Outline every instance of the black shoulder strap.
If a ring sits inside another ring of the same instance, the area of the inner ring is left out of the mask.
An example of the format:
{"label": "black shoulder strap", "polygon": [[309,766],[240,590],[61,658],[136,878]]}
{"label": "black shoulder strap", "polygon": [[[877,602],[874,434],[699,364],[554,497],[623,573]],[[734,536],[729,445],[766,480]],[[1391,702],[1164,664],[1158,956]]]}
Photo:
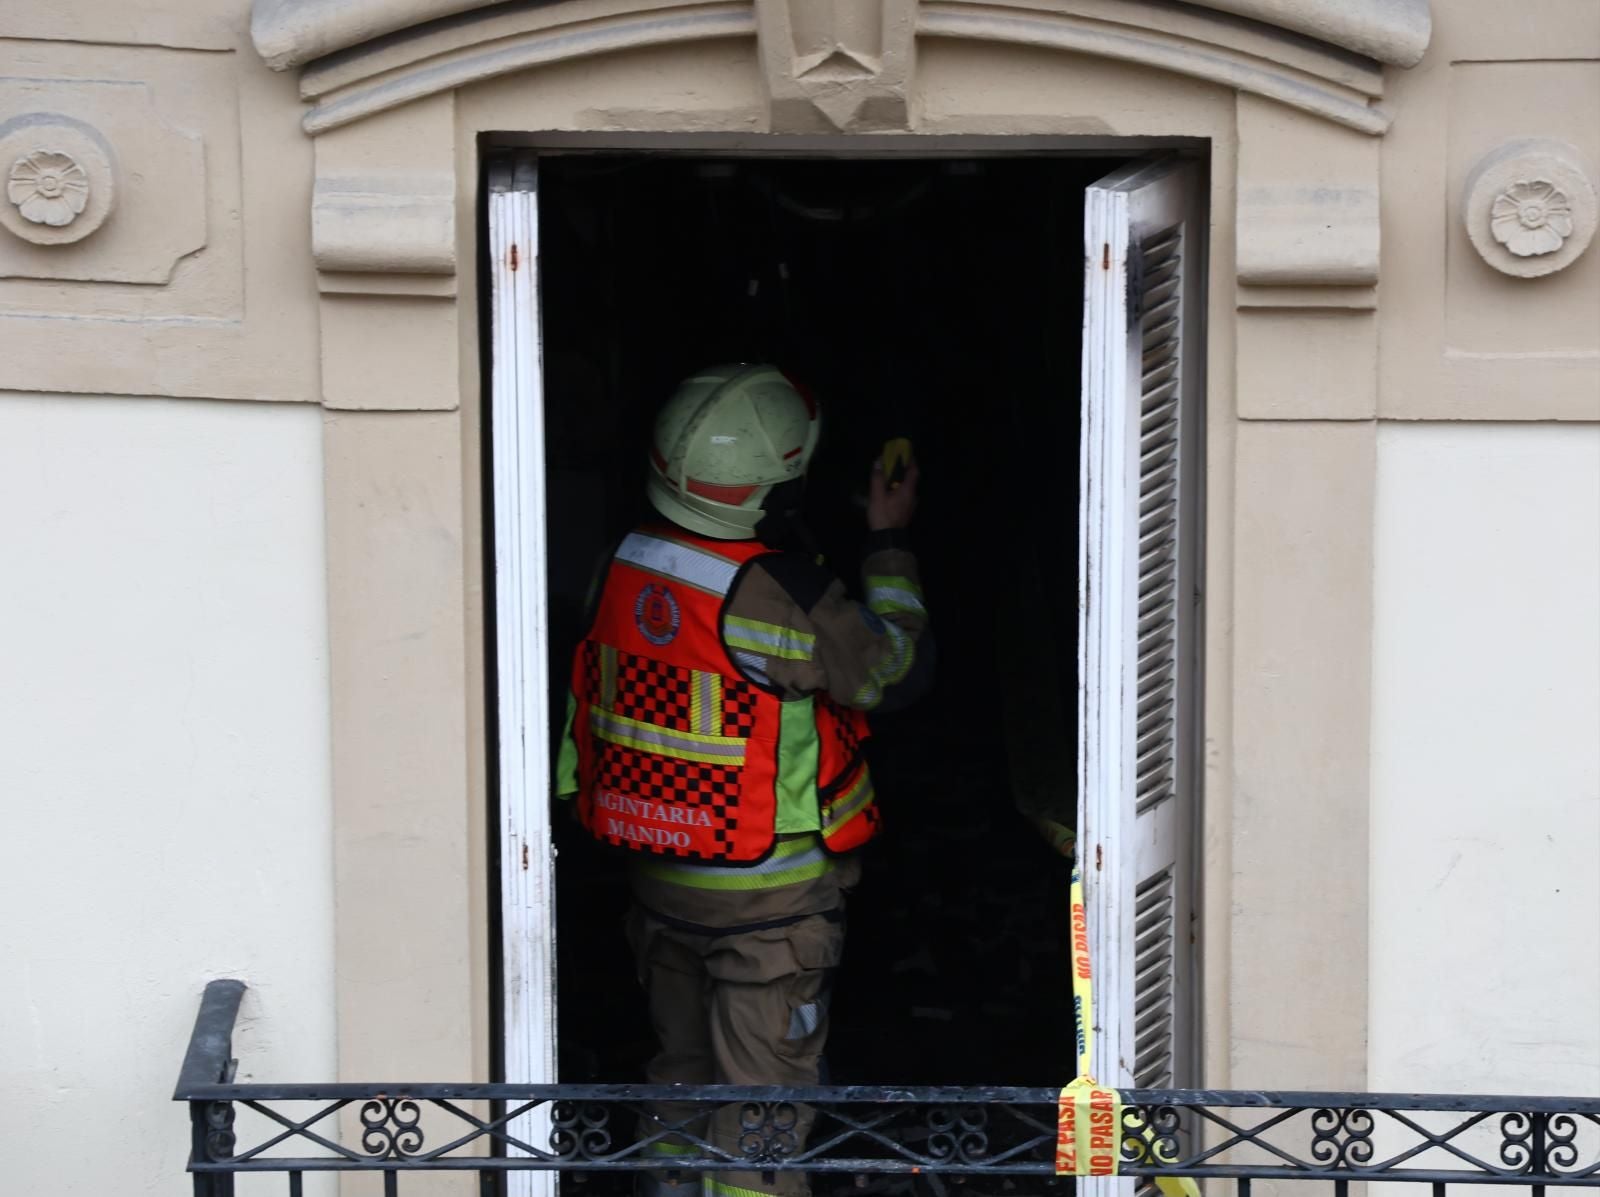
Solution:
{"label": "black shoulder strap", "polygon": [[750,565],[759,564],[801,610],[809,614],[835,580],[831,572],[804,553],[780,551],[760,555],[752,559]]}

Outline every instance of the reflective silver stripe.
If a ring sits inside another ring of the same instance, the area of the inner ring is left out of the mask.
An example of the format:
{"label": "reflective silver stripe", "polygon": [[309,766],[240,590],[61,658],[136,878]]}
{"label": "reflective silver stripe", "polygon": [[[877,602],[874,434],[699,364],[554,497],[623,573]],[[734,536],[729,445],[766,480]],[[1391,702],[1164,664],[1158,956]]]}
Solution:
{"label": "reflective silver stripe", "polygon": [[700,737],[696,738],[675,734],[670,730],[621,718],[608,711],[590,709],[590,725],[594,732],[602,737],[661,749],[667,753],[694,759],[707,757],[724,758],[731,763],[743,763],[746,752],[746,740]]}
{"label": "reflective silver stripe", "polygon": [[767,658],[759,654],[743,651],[733,651],[731,655],[735,662],[744,670],[746,674],[761,685],[771,685],[770,678],[765,669]]}
{"label": "reflective silver stripe", "polygon": [[907,590],[887,587],[874,587],[868,590],[868,604],[876,612],[881,606],[887,609],[920,612],[925,611],[925,605],[919,596]]}
{"label": "reflective silver stripe", "polygon": [[914,656],[914,647],[907,632],[892,624],[886,624],[885,631],[893,646],[892,653],[871,670],[872,675],[885,686],[893,685],[903,680],[910,670]]}
{"label": "reflective silver stripe", "polygon": [[617,552],[617,559],[658,574],[689,584],[718,595],[726,595],[739,569],[739,564],[680,543],[633,532],[622,543]]}
{"label": "reflective silver stripe", "polygon": [[848,792],[833,806],[823,810],[822,815],[825,825],[830,829],[841,825],[857,814],[873,800],[875,793],[868,774],[863,774],[852,791]]}
{"label": "reflective silver stripe", "polygon": [[821,1023],[825,1007],[820,999],[795,1008],[791,1012],[788,1030],[786,1036],[786,1040],[797,1040],[805,1038],[816,1032]]}
{"label": "reflective silver stripe", "polygon": [[874,679],[869,677],[852,697],[851,705],[860,709],[867,710],[873,709],[882,701],[882,690]]}
{"label": "reflective silver stripe", "polygon": [[784,856],[787,845],[781,843],[767,859],[759,864],[746,867],[711,866],[683,863],[675,860],[661,862],[663,870],[675,875],[692,876],[725,876],[732,872],[742,877],[756,877],[784,873],[814,865],[829,863],[830,859],[820,843],[813,840],[808,844],[797,841],[798,850],[792,849]]}
{"label": "reflective silver stripe", "polygon": [[731,644],[742,640],[747,647],[764,647],[771,650],[770,655],[782,658],[809,661],[813,657],[815,636],[731,616],[725,620],[724,636]]}

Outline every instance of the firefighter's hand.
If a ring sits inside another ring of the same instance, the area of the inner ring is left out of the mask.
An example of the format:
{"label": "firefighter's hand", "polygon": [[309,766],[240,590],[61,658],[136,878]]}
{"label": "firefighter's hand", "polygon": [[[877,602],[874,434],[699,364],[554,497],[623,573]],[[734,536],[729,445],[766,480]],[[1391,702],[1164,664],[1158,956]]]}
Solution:
{"label": "firefighter's hand", "polygon": [[867,510],[867,521],[870,531],[908,528],[916,507],[916,497],[919,469],[915,459],[908,463],[903,479],[892,490],[883,472],[882,460],[874,461],[869,483]]}

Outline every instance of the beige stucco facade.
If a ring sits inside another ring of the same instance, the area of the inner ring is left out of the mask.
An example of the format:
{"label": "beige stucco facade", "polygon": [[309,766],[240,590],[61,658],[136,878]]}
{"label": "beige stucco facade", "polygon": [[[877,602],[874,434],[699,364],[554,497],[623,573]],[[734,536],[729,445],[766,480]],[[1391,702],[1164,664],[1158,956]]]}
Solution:
{"label": "beige stucco facade", "polygon": [[[323,1060],[284,1056],[282,1070],[324,1063],[341,1077],[457,1079],[489,1075],[488,778],[478,200],[483,146],[503,142],[892,154],[932,137],[993,150],[1204,142],[1209,156],[1203,967],[1206,1084],[1298,1088],[1428,1087],[1403,1045],[1417,1018],[1395,970],[1418,965],[1438,938],[1479,933],[1445,901],[1420,923],[1406,846],[1454,817],[1440,762],[1468,752],[1416,710],[1444,699],[1415,648],[1429,606],[1579,625],[1564,648],[1537,637],[1499,670],[1571,734],[1510,736],[1487,751],[1506,783],[1472,798],[1476,821],[1530,787],[1562,848],[1575,955],[1531,954],[1578,1008],[1600,1004],[1600,791],[1589,712],[1600,718],[1600,659],[1589,601],[1600,599],[1600,249],[1592,248],[1600,154],[1600,20],[1589,0],[1364,0],[1231,0],[1175,6],[1147,0],[588,1],[493,7],[462,0],[9,1],[0,20],[0,161],[17,195],[35,185],[12,166],[38,150],[69,155],[88,195],[81,210],[52,225],[0,197],[0,407],[20,436],[75,439],[96,410],[108,421],[237,419],[236,489],[252,470],[271,480],[306,453],[307,413],[320,411],[319,477],[291,476],[286,553],[326,619],[278,649],[302,666],[279,687],[291,729],[243,718],[226,733],[293,758],[313,859],[262,863],[263,893],[321,868],[331,943],[296,960],[227,951],[249,921],[203,931],[215,953],[175,961],[158,983],[163,1038],[207,978],[259,959],[264,992],[299,981],[333,1002]],[[1502,243],[1493,204],[1542,179],[1563,196],[1556,248]],[[1475,529],[1499,508],[1450,489],[1458,448],[1490,487],[1533,491],[1484,542]],[[1549,551],[1486,597],[1470,546],[1532,540]],[[1600,1044],[1590,1023],[1560,1028],[1570,1052],[1556,1088],[1600,1085]],[[166,474],[193,452],[186,437],[129,437],[151,475]],[[1534,857],[1481,842],[1457,881],[1528,869]],[[59,475],[19,494],[6,518],[49,520]],[[221,586],[219,602],[240,601],[285,567],[265,559]],[[128,834],[210,841],[170,810]],[[1429,519],[1450,549],[1437,572],[1416,555]],[[1435,652],[1468,654],[1489,630],[1468,620]],[[258,686],[249,663],[207,677],[234,696]],[[192,700],[176,682],[153,700],[185,727]],[[187,627],[124,629],[186,651]],[[136,476],[95,502],[146,504]],[[65,962],[37,978],[36,1004],[66,984]],[[250,825],[229,823],[232,859],[248,863]],[[92,873],[116,848],[94,839],[77,862]],[[50,769],[34,760],[32,802],[51,800]],[[181,1114],[159,1110],[155,1124],[182,1149]],[[17,727],[67,718],[49,706],[20,712]],[[1536,922],[1541,900],[1520,890],[1504,897]],[[57,568],[36,540],[22,574]],[[141,587],[137,565],[96,585]],[[1572,599],[1545,610],[1538,596],[1563,585]],[[165,528],[178,516],[156,504],[138,508]],[[1479,744],[1504,728],[1468,721]],[[197,505],[222,482],[195,478]]]}

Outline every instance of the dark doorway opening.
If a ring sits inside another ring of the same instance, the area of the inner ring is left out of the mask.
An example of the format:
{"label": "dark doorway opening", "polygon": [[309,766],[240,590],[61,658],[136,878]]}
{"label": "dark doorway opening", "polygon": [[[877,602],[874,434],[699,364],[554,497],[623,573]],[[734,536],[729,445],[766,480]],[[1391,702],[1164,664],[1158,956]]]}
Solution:
{"label": "dark doorway opening", "polygon": [[[679,379],[710,362],[770,360],[806,383],[824,406],[824,435],[808,489],[808,519],[834,569],[853,589],[863,524],[859,501],[869,463],[887,436],[909,435],[924,466],[923,498],[913,532],[940,656],[935,690],[912,709],[874,719],[873,769],[889,830],[867,850],[863,882],[851,899],[846,957],[836,981],[826,1081],[842,1084],[1056,1085],[1075,1074],[1067,938],[1069,862],[1039,833],[1037,815],[1071,824],[1074,795],[1078,438],[1084,188],[1116,165],[1106,159],[1025,157],[857,161],[573,155],[541,158],[540,207],[550,555],[552,712],[565,710],[569,664],[593,571],[614,542],[645,515],[643,469],[653,413]],[[597,847],[557,811],[559,1075],[566,1082],[638,1080],[653,1043],[621,930],[628,899],[623,859]]]}

